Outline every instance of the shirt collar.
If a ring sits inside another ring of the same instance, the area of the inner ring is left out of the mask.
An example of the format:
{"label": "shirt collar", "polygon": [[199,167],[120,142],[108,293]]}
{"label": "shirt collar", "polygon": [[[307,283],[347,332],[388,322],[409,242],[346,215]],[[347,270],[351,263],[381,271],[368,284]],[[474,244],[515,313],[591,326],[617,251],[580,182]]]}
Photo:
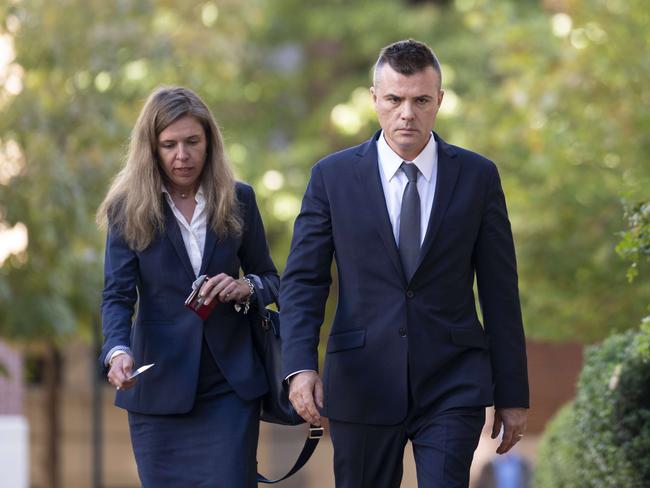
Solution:
{"label": "shirt collar", "polygon": [[[401,165],[404,160],[389,146],[385,139],[383,130],[377,142],[377,147],[379,160],[389,181],[396,175],[399,170]],[[412,163],[416,166],[428,183],[431,179],[434,169],[437,163],[437,144],[432,132],[428,142]]]}

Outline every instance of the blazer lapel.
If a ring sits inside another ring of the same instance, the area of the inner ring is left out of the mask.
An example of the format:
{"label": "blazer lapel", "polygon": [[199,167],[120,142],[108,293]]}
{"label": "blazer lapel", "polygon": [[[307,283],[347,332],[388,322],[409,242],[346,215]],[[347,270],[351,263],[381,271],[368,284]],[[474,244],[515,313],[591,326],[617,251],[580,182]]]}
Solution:
{"label": "blazer lapel", "polygon": [[438,162],[436,186],[434,200],[427,230],[420,253],[418,265],[414,274],[415,276],[423,260],[430,250],[438,232],[445,213],[449,205],[458,178],[460,167],[454,159],[456,155],[454,149],[434,133],[438,146]]}
{"label": "blazer lapel", "polygon": [[379,171],[376,143],[377,138],[380,133],[380,131],[361,148],[359,152],[360,159],[357,165],[357,176],[359,187],[368,198],[369,206],[372,210],[371,216],[377,228],[383,242],[386,248],[388,257],[404,280],[406,279],[404,273],[389,217]]}
{"label": "blazer lapel", "polygon": [[180,229],[172,210],[163,197],[163,206],[165,214],[165,232],[178,255],[183,267],[190,277],[193,282],[196,278],[181,234]]}
{"label": "blazer lapel", "polygon": [[205,274],[209,262],[214,251],[217,240],[216,234],[212,229],[210,224],[208,222],[206,232],[205,245],[199,275]]}

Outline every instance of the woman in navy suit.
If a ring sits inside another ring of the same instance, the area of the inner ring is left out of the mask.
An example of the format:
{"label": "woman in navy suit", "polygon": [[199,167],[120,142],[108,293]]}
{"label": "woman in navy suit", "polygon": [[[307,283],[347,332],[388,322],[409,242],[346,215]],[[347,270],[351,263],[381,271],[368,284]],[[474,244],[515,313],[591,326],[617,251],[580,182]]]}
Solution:
{"label": "woman in navy suit", "polygon": [[[144,487],[256,487],[256,454],[258,434],[259,400],[268,387],[260,359],[254,350],[247,314],[254,294],[266,304],[276,301],[279,278],[270,256],[263,225],[251,186],[236,182],[225,155],[222,137],[209,108],[193,91],[178,87],[165,87],[155,90],[147,100],[132,131],[126,163],[114,181],[98,212],[98,221],[107,229],[102,316],[104,344],[100,360],[108,370],[108,381],[117,388],[115,405],[128,410],[130,433],[140,479]],[[206,304],[218,302],[206,321],[183,305],[196,279],[204,274],[209,277],[199,290]],[[135,368],[154,362],[154,366],[136,378],[129,379]]]}

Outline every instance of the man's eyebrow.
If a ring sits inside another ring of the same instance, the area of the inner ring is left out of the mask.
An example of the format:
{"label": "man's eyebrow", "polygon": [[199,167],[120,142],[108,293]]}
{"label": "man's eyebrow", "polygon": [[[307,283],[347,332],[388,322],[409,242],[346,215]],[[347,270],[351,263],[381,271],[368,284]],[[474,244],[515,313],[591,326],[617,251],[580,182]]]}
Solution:
{"label": "man's eyebrow", "polygon": [[[422,99],[432,100],[434,98],[430,95],[426,94],[422,94],[420,95],[416,95],[411,98],[417,99],[421,98]],[[390,98],[401,99],[406,98],[392,93],[388,93],[383,97],[386,98]]]}

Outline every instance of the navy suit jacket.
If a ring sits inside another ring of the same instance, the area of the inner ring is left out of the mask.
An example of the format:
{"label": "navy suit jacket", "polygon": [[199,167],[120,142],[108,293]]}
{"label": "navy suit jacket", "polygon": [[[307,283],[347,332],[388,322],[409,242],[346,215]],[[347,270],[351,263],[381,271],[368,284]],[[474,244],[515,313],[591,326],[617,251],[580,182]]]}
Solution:
{"label": "navy suit jacket", "polygon": [[[331,263],[334,256],[338,273],[338,303],[327,346],[324,371],[325,415],[339,421],[389,425],[401,422],[407,416],[409,381],[414,404],[438,409],[479,406],[528,407],[528,389],[525,344],[519,300],[514,245],[497,168],[492,162],[477,154],[445,143],[437,134],[438,168],[435,198],[417,269],[410,281],[405,278],[385,202],[378,166],[376,143],[380,131],[369,141],[326,157],[314,166],[295,226],[291,250],[281,284],[283,365],[285,375],[304,369],[318,370],[319,331],[331,282]],[[476,277],[484,324],[477,316],[473,286]]]}
{"label": "navy suit jacket", "polygon": [[[156,366],[140,376],[132,389],[117,391],[116,405],[134,412],[148,414],[173,414],[189,412],[194,404],[198,380],[203,335],[223,375],[236,393],[246,401],[264,395],[268,388],[262,364],[253,347],[248,317],[236,312],[232,303],[219,303],[205,322],[183,305],[195,277],[176,219],[163,197],[165,213],[165,229],[145,250],[138,252],[131,249],[117,232],[109,232],[106,245],[105,266],[105,282],[102,307],[102,321],[105,340],[100,360],[116,345],[130,345],[137,366],[154,362]],[[265,289],[256,289],[265,304],[275,301],[279,278],[270,256],[263,225],[251,186],[237,182],[236,195],[241,204],[244,226],[243,235],[219,241],[215,233],[208,226],[200,274],[214,275],[224,272],[238,278],[240,270],[260,276]],[[134,321],[133,316],[137,301],[137,313]]]}

